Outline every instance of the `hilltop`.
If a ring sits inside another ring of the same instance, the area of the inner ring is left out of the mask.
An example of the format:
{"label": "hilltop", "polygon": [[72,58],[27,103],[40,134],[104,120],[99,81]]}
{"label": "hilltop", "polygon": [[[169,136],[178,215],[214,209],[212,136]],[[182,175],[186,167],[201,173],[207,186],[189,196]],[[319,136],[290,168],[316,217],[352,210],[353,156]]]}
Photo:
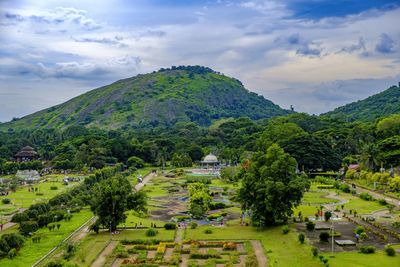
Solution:
{"label": "hilltop", "polygon": [[358,120],[363,121],[373,121],[379,118],[389,116],[393,114],[400,113],[400,83],[399,86],[392,86],[386,90],[380,93],[371,96],[363,100],[361,100],[339,107],[334,110],[327,113],[323,114],[323,116],[328,116],[334,118],[339,118],[344,119],[347,121],[354,121]]}
{"label": "hilltop", "polygon": [[283,109],[261,96],[247,90],[239,80],[226,76],[209,68],[198,66],[180,66],[160,70],[152,73],[139,75],[118,81],[106,86],[95,89],[74,98],[64,103],[0,125],[0,130],[6,130],[10,128],[16,130],[34,128],[64,128],[74,125],[81,125],[106,129],[155,127],[161,125],[168,126],[181,121],[191,121],[201,125],[209,125],[213,120],[230,117],[248,117],[252,119],[260,119],[289,114],[289,111]]}

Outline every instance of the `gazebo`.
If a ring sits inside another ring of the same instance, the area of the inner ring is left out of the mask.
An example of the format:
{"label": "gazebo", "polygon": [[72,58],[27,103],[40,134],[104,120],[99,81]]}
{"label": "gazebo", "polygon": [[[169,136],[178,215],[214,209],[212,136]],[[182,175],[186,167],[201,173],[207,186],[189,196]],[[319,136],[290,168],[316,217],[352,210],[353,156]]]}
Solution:
{"label": "gazebo", "polygon": [[203,168],[212,169],[217,169],[219,166],[219,162],[217,157],[211,153],[204,157],[203,161],[201,161],[201,165]]}
{"label": "gazebo", "polygon": [[17,162],[24,162],[31,161],[39,158],[38,154],[33,148],[29,146],[24,146],[15,156],[15,158]]}

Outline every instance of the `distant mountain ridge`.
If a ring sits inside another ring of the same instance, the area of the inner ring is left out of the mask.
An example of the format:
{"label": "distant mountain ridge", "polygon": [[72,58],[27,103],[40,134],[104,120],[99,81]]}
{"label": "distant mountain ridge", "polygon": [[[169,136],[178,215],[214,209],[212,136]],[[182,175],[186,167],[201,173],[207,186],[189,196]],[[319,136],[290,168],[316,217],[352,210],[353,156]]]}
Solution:
{"label": "distant mountain ridge", "polygon": [[291,112],[281,108],[263,97],[245,89],[242,83],[236,79],[228,77],[205,67],[197,66],[178,66],[147,74],[141,74],[131,78],[120,80],[109,85],[92,90],[74,98],[64,103],[0,125],[0,130],[12,129],[16,130],[38,128],[64,128],[74,125],[81,125],[106,129],[154,127],[161,125],[169,126],[181,121],[191,121],[201,125],[209,125],[213,120],[230,117],[249,117],[253,119],[269,118],[288,114]]}
{"label": "distant mountain ridge", "polygon": [[337,118],[344,119],[348,121],[354,121],[358,120],[363,121],[373,121],[381,117],[389,116],[393,114],[400,113],[400,82],[398,86],[392,86],[386,90],[377,94],[371,96],[363,100],[361,100],[339,107],[331,111],[321,115],[322,116],[328,116],[332,118]]}

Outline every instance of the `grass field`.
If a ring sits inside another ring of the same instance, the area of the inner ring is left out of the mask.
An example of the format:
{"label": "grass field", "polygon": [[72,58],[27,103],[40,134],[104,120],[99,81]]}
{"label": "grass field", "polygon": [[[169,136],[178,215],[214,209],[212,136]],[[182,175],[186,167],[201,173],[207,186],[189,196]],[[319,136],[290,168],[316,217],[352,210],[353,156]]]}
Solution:
{"label": "grass field", "polygon": [[[68,185],[63,185],[63,183],[59,181],[55,182],[49,182],[41,182],[37,184],[32,185],[32,187],[37,188],[39,189],[34,192],[28,192],[29,187],[27,186],[19,187],[16,192],[12,192],[7,196],[0,196],[0,200],[6,198],[10,198],[15,208],[27,208],[31,205],[36,203],[43,202],[65,191],[70,188],[78,184],[76,183],[71,183]],[[7,206],[0,202],[0,209]],[[55,190],[50,189],[54,186],[58,188]]]}
{"label": "grass field", "polygon": [[346,199],[350,201],[344,205],[344,209],[349,210],[357,211],[358,214],[368,214],[373,212],[374,211],[386,208],[386,207],[379,204],[378,202],[374,201],[367,201],[359,198],[359,197],[348,195],[350,194],[342,194],[341,197]]}
{"label": "grass field", "polygon": [[333,267],[341,267],[345,266],[352,267],[362,267],[393,266],[400,266],[400,257],[398,254],[394,257],[390,257],[386,255],[383,251],[378,251],[373,254],[363,254],[356,252],[345,252],[335,253],[333,258],[329,258],[330,254],[324,254],[329,260],[329,265]]}
{"label": "grass field", "polygon": [[312,191],[310,192],[305,192],[305,193],[302,200],[303,203],[318,204],[330,203],[334,203],[339,202],[337,199],[327,198],[326,196],[329,194],[326,192],[320,192]]}
{"label": "grass field", "polygon": [[20,267],[31,266],[53,248],[57,245],[79,227],[93,216],[92,212],[87,209],[85,209],[78,213],[74,213],[72,218],[70,222],[60,221],[61,226],[59,230],[55,230],[50,232],[47,228],[43,228],[39,230],[35,233],[35,236],[41,236],[41,243],[33,243],[30,238],[26,239],[24,246],[21,249],[18,256],[11,260],[6,258],[0,260],[0,266],[7,266]]}

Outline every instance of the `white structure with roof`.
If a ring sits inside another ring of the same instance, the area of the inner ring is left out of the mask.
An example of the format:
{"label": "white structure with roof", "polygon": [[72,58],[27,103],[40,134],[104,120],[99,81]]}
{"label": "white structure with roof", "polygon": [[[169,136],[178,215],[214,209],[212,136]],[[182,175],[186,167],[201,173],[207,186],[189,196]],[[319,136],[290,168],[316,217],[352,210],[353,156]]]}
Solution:
{"label": "white structure with roof", "polygon": [[204,157],[203,161],[201,161],[201,166],[204,168],[211,169],[215,169],[219,167],[219,163],[218,158],[213,154],[211,153]]}

